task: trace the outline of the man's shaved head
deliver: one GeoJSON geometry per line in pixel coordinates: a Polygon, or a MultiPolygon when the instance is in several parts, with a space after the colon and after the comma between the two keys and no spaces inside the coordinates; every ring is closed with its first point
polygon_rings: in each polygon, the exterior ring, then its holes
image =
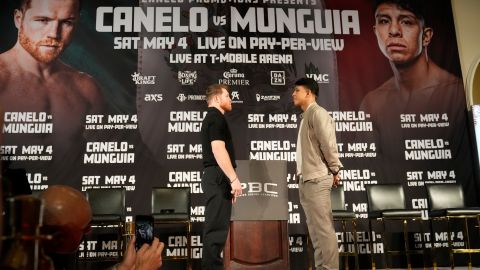
{"type": "Polygon", "coordinates": [[[91,208],[83,193],[69,186],[54,185],[42,192],[41,197],[44,202],[44,218],[43,222],[46,233],[53,235],[53,240],[47,243],[45,248],[48,252],[59,253],[71,253],[77,249],[85,233],[89,231],[89,226],[92,216],[91,208]]]}

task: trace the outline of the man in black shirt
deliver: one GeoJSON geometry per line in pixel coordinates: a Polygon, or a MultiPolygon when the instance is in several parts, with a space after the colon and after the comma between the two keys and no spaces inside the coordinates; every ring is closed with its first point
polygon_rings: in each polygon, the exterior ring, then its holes
{"type": "Polygon", "coordinates": [[[206,199],[205,221],[204,225],[203,240],[202,270],[223,269],[223,261],[220,255],[224,247],[228,232],[231,213],[231,208],[236,199],[242,192],[240,181],[235,171],[235,156],[231,133],[225,118],[224,113],[232,110],[231,100],[228,86],[219,84],[213,84],[208,87],[206,91],[206,97],[208,105],[207,113],[203,121],[201,132],[204,170],[202,178],[202,186],[206,199]]]}

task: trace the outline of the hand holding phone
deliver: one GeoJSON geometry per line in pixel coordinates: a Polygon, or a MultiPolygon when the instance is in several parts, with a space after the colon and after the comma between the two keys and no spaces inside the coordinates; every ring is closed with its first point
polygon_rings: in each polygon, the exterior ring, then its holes
{"type": "Polygon", "coordinates": [[[135,246],[136,250],[141,249],[142,245],[146,243],[150,245],[152,243],[153,239],[153,223],[154,221],[152,216],[146,215],[136,215],[135,220],[135,238],[136,236],[135,246]]]}

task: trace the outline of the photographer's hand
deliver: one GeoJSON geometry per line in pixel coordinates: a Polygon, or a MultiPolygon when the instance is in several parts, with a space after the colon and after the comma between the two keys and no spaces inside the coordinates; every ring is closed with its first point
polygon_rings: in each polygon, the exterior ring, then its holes
{"type": "Polygon", "coordinates": [[[118,270],[134,270],[135,268],[136,255],[135,246],[135,237],[133,236],[131,240],[129,242],[123,258],[122,262],[117,265],[116,268],[118,270]]]}
{"type": "Polygon", "coordinates": [[[155,236],[151,245],[145,244],[138,250],[136,255],[135,270],[155,270],[162,266],[162,252],[164,248],[164,244],[155,236]]]}

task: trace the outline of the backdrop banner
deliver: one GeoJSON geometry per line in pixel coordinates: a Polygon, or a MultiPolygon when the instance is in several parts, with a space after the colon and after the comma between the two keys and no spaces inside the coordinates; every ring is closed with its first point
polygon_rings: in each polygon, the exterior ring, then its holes
{"type": "MultiPolygon", "coordinates": [[[[66,184],[79,189],[125,187],[127,220],[138,214],[150,214],[151,187],[191,187],[194,269],[200,269],[205,202],[201,185],[202,167],[201,124],[206,111],[205,90],[209,84],[220,83],[230,85],[233,110],[225,115],[232,132],[237,160],[252,160],[238,167],[241,176],[244,166],[255,166],[255,160],[273,164],[257,174],[273,185],[261,186],[266,195],[272,192],[285,193],[287,212],[278,213],[289,222],[291,269],[303,269],[306,258],[306,225],[304,213],[299,202],[296,178],[296,145],[301,111],[293,105],[291,96],[295,80],[304,76],[319,82],[320,91],[317,102],[328,111],[335,121],[338,147],[344,170],[340,171],[348,210],[356,211],[358,218],[358,239],[362,265],[368,265],[368,240],[373,236],[375,253],[384,253],[380,233],[368,233],[365,184],[402,183],[405,189],[407,207],[422,210],[427,219],[426,184],[457,183],[463,185],[468,205],[478,205],[478,182],[473,174],[475,151],[469,129],[474,127],[468,120],[450,0],[414,1],[415,15],[398,18],[391,15],[391,9],[376,9],[372,0],[293,0],[289,1],[259,0],[118,0],[82,1],[80,18],[63,25],[62,36],[74,25],[71,42],[62,40],[65,52],[55,55],[41,45],[52,40],[36,20],[14,20],[15,1],[0,1],[0,107],[4,110],[1,149],[2,160],[12,168],[25,168],[32,190],[42,190],[53,184],[66,184]],[[43,53],[53,57],[49,62],[37,55],[43,53]],[[18,49],[29,47],[23,55],[17,55],[18,49]],[[40,68],[33,63],[44,60],[40,68]],[[288,190],[280,189],[282,180],[288,190]]],[[[186,239],[174,234],[163,237],[168,255],[181,254],[186,250],[186,239]]],[[[243,196],[239,201],[269,217],[274,214],[254,196],[243,196]]],[[[412,242],[420,248],[420,239],[433,237],[442,244],[447,244],[446,231],[438,231],[432,236],[428,230],[424,235],[416,234],[412,242]]],[[[252,172],[240,178],[248,195],[255,180],[252,172]]],[[[459,227],[453,240],[457,246],[466,246],[459,227]]],[[[352,243],[352,236],[337,233],[339,242],[352,243]]],[[[399,9],[393,4],[380,6],[399,9]]]]}

